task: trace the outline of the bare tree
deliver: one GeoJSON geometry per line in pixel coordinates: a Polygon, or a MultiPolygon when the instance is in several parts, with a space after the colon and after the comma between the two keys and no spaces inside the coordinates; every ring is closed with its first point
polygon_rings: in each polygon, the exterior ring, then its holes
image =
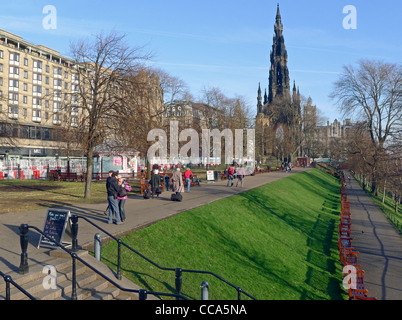
{"type": "Polygon", "coordinates": [[[145,59],[141,52],[142,48],[132,48],[125,43],[125,36],[114,33],[106,34],[98,34],[91,40],[84,40],[71,44],[71,53],[72,57],[75,62],[75,76],[79,83],[77,95],[79,104],[77,106],[80,110],[80,118],[78,124],[80,131],[83,146],[87,160],[87,174],[85,190],[85,198],[91,198],[91,183],[93,167],[93,157],[95,148],[103,143],[110,133],[110,129],[109,124],[115,123],[111,120],[121,115],[121,111],[124,104],[122,93],[129,82],[127,75],[137,68],[139,63],[145,59]]]}
{"type": "Polygon", "coordinates": [[[152,73],[155,73],[159,78],[160,84],[163,94],[163,99],[165,104],[169,104],[174,102],[176,100],[181,100],[189,93],[187,84],[179,78],[171,75],[165,71],[161,69],[152,69],[152,73]]]}
{"type": "Polygon", "coordinates": [[[365,147],[373,149],[372,161],[370,163],[372,171],[372,192],[376,191],[379,174],[379,160],[385,149],[387,140],[401,130],[402,122],[402,69],[401,65],[386,63],[378,61],[362,60],[357,70],[351,66],[345,66],[344,71],[339,80],[335,82],[333,90],[330,97],[336,101],[340,109],[345,115],[356,116],[363,122],[367,123],[367,128],[370,138],[370,145],[365,147]]]}

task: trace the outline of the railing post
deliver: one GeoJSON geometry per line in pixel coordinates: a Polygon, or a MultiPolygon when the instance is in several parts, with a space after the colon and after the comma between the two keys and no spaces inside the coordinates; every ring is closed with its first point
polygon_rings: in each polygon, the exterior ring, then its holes
{"type": "Polygon", "coordinates": [[[140,289],[139,292],[139,300],[147,300],[147,291],[144,289],[140,289]]]}
{"type": "Polygon", "coordinates": [[[77,252],[78,250],[78,238],[77,240],[78,234],[78,217],[77,215],[73,215],[70,219],[71,219],[71,224],[72,242],[72,250],[73,252],[77,252]]]}
{"type": "MultiPolygon", "coordinates": [[[[182,282],[182,269],[180,268],[176,268],[175,271],[175,277],[176,275],[175,283],[176,291],[179,296],[181,294],[182,282]]],[[[178,297],[176,297],[176,300],[180,300],[180,298],[178,297]]]]}
{"type": "Polygon", "coordinates": [[[99,261],[101,261],[101,246],[102,248],[101,239],[101,235],[100,233],[96,233],[94,237],[94,254],[95,258],[99,261]]]}
{"type": "Polygon", "coordinates": [[[117,279],[121,280],[122,279],[121,270],[121,246],[122,240],[120,239],[118,239],[118,255],[117,260],[118,258],[117,265],[117,279]]]}
{"type": "Polygon", "coordinates": [[[11,280],[12,280],[10,276],[6,275],[5,277],[4,275],[4,279],[6,283],[6,300],[11,300],[10,286],[11,280]]]}
{"type": "Polygon", "coordinates": [[[27,246],[28,248],[28,234],[27,236],[28,230],[28,225],[26,224],[21,224],[20,229],[19,227],[20,233],[20,243],[22,252],[21,253],[21,260],[19,268],[19,274],[26,274],[29,272],[28,259],[27,246]]]}
{"type": "Polygon", "coordinates": [[[203,281],[205,282],[202,282],[201,289],[201,300],[209,300],[209,285],[207,281],[203,281]]]}
{"type": "Polygon", "coordinates": [[[238,299],[236,300],[241,300],[241,294],[242,290],[239,286],[237,289],[238,293],[238,299]]]}
{"type": "Polygon", "coordinates": [[[76,287],[77,283],[76,282],[76,259],[77,255],[76,253],[72,253],[71,255],[72,259],[72,297],[71,295],[72,300],[77,300],[77,294],[76,287]]]}

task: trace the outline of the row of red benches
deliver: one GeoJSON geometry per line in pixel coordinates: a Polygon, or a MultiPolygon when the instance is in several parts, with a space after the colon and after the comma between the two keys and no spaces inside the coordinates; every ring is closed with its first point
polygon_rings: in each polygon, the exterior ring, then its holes
{"type": "Polygon", "coordinates": [[[343,285],[348,291],[350,301],[351,300],[377,300],[373,297],[368,297],[368,291],[365,286],[364,277],[364,270],[362,270],[358,260],[358,256],[359,252],[352,247],[351,228],[351,217],[350,204],[347,198],[346,187],[346,182],[343,174],[341,177],[342,182],[341,189],[341,208],[340,223],[338,229],[338,243],[340,254],[340,260],[343,267],[343,274],[344,278],[343,285]]]}

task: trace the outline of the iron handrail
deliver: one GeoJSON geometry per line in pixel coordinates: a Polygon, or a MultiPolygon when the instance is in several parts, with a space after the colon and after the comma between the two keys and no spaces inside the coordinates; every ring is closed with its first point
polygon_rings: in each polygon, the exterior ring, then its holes
{"type": "MultiPolygon", "coordinates": [[[[83,219],[99,230],[103,232],[113,239],[118,242],[118,255],[117,276],[121,277],[120,245],[121,244],[158,268],[165,271],[176,271],[176,278],[181,277],[181,272],[191,273],[208,274],[213,276],[222,281],[237,290],[238,295],[238,300],[241,300],[241,293],[248,297],[254,300],[258,300],[248,293],[243,291],[241,287],[236,286],[220,276],[210,271],[193,270],[189,269],[174,268],[164,267],[160,266],[156,263],[133,248],[126,244],[120,239],[117,238],[85,217],[77,215],[78,218],[83,219]]],[[[179,292],[181,290],[176,290],[179,292]]]]}
{"type": "Polygon", "coordinates": [[[74,249],[71,251],[61,244],[55,242],[43,232],[39,229],[37,227],[28,225],[23,225],[28,229],[33,229],[35,230],[66,252],[72,257],[72,261],[73,265],[72,267],[73,271],[72,280],[73,284],[72,285],[72,299],[75,300],[77,299],[76,288],[76,282],[75,271],[76,265],[75,260],[77,260],[106,280],[115,286],[119,289],[123,291],[128,292],[138,293],[141,300],[146,300],[147,295],[162,296],[166,296],[180,298],[188,300],[188,298],[179,294],[175,294],[158,292],[149,291],[142,289],[134,289],[124,288],[97,269],[78,256],[74,249]]]}
{"type": "Polygon", "coordinates": [[[10,275],[7,275],[0,271],[0,277],[4,277],[3,278],[6,283],[6,300],[11,300],[10,288],[10,284],[11,284],[21,292],[25,295],[32,300],[36,300],[36,298],[34,297],[19,285],[14,281],[10,275]]]}

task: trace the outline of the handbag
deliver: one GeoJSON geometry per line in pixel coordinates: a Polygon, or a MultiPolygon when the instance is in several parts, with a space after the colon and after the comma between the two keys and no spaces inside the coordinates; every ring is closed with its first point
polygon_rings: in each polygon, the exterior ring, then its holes
{"type": "Polygon", "coordinates": [[[127,196],[127,192],[125,188],[123,187],[122,186],[118,192],[118,196],[120,197],[124,197],[127,196]]]}

